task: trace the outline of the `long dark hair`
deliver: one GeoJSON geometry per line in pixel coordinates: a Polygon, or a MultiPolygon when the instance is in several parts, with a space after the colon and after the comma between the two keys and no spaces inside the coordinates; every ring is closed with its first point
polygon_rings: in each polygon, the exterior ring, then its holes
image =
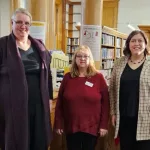
{"type": "Polygon", "coordinates": [[[140,34],[144,39],[146,46],[144,53],[146,56],[146,54],[150,54],[148,44],[148,39],[144,32],[139,30],[135,30],[131,32],[128,37],[126,41],[125,46],[123,52],[125,56],[131,56],[131,52],[129,48],[129,44],[133,36],[138,35],[136,34],[140,34]]]}

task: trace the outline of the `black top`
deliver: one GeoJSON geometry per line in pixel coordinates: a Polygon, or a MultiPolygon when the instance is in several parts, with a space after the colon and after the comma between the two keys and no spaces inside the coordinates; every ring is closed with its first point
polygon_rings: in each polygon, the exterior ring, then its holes
{"type": "Polygon", "coordinates": [[[26,76],[27,81],[28,85],[28,93],[29,105],[29,109],[30,113],[35,113],[35,104],[40,103],[41,103],[41,99],[40,82],[40,69],[41,69],[40,67],[41,61],[38,53],[35,48],[31,47],[26,51],[19,48],[22,60],[22,61],[24,65],[26,76]]]}
{"type": "Polygon", "coordinates": [[[22,60],[24,65],[25,71],[27,73],[39,73],[40,71],[40,65],[41,61],[38,53],[33,47],[31,47],[26,51],[19,48],[22,60]]]}
{"type": "Polygon", "coordinates": [[[138,112],[139,98],[139,86],[140,76],[143,65],[143,64],[141,65],[136,69],[135,70],[131,69],[129,65],[127,64],[121,76],[120,83],[120,102],[119,106],[120,110],[120,116],[129,117],[137,117],[138,112]]]}
{"type": "Polygon", "coordinates": [[[43,111],[44,111],[41,95],[40,84],[40,76],[41,64],[41,60],[38,52],[35,48],[31,46],[27,51],[25,51],[19,48],[19,49],[24,67],[25,69],[26,76],[28,87],[28,108],[29,126],[29,150],[46,150],[46,135],[45,131],[43,111]]]}

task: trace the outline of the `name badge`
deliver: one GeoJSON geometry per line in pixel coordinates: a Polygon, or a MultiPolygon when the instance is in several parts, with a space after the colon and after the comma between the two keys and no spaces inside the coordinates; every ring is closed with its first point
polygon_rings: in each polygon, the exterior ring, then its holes
{"type": "Polygon", "coordinates": [[[93,83],[86,81],[85,84],[86,85],[90,87],[93,87],[93,83]]]}

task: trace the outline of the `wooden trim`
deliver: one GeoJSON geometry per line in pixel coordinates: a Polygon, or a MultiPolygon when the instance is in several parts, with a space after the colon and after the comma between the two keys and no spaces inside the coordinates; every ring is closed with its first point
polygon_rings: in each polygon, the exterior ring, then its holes
{"type": "Polygon", "coordinates": [[[103,1],[112,2],[116,2],[117,1],[117,2],[121,0],[103,0],[103,1]]]}
{"type": "Polygon", "coordinates": [[[81,2],[72,2],[68,0],[67,1],[67,3],[65,4],[72,5],[81,5],[81,2]]]}
{"type": "Polygon", "coordinates": [[[71,2],[71,5],[81,5],[81,2],[71,2]]]}
{"type": "Polygon", "coordinates": [[[150,25],[138,25],[139,29],[143,30],[144,31],[150,32],[150,25]]]}
{"type": "Polygon", "coordinates": [[[71,24],[75,24],[76,22],[65,21],[67,22],[65,23],[71,24]]]}
{"type": "Polygon", "coordinates": [[[67,34],[66,29],[66,4],[67,0],[62,0],[62,49],[65,54],[66,52],[66,32],[67,34]]]}
{"type": "Polygon", "coordinates": [[[67,0],[66,0],[66,4],[70,5],[71,3],[71,1],[67,0]]]}
{"type": "Polygon", "coordinates": [[[102,26],[102,33],[105,33],[110,35],[115,36],[126,39],[128,35],[115,30],[106,26],[102,26]]]}
{"type": "Polygon", "coordinates": [[[68,13],[68,15],[81,15],[81,13],[71,13],[73,14],[68,13]]]}
{"type": "MultiPolygon", "coordinates": [[[[69,21],[68,26],[68,31],[74,30],[73,29],[73,15],[69,15],[69,16],[68,20],[69,18],[68,23],[69,21]]],[[[73,5],[69,5],[69,14],[73,13],[73,5]]],[[[73,33],[72,32],[68,32],[68,36],[71,37],[73,36],[73,33]]]]}

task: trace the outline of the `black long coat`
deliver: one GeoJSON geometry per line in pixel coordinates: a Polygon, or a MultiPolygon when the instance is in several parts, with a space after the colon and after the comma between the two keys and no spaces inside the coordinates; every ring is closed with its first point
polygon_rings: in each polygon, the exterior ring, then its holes
{"type": "MultiPolygon", "coordinates": [[[[16,45],[16,41],[15,37],[13,33],[7,36],[0,38],[0,148],[3,150],[5,146],[5,150],[28,150],[28,99],[27,84],[24,67],[21,58],[19,51],[16,45]]],[[[52,136],[50,120],[49,101],[52,97],[52,79],[50,69],[50,63],[51,59],[50,55],[43,44],[39,40],[33,39],[30,35],[29,38],[38,51],[42,61],[41,66],[41,74],[40,78],[41,88],[42,100],[44,108],[45,126],[46,131],[47,135],[47,146],[50,146],[51,134],[52,136]]]]}

